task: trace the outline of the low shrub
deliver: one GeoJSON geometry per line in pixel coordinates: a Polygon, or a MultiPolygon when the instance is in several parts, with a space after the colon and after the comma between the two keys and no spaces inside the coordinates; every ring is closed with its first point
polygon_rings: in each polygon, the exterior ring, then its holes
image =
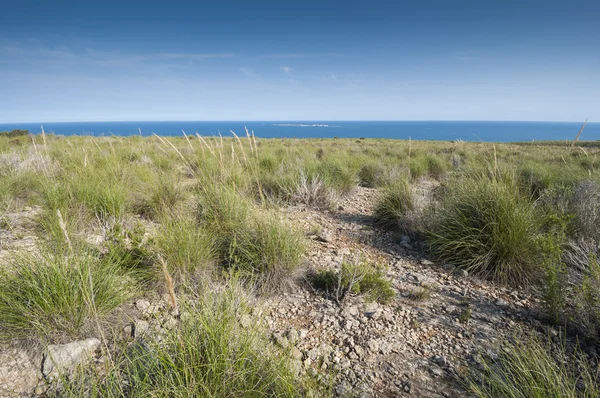
{"type": "Polygon", "coordinates": [[[247,224],[234,238],[230,245],[226,260],[228,265],[252,277],[260,276],[259,283],[273,286],[284,277],[290,275],[300,263],[304,251],[303,236],[272,215],[255,215],[247,224]]]}
{"type": "Polygon", "coordinates": [[[428,242],[433,256],[441,262],[451,263],[468,270],[504,282],[513,282],[517,283],[538,281],[543,272],[539,259],[540,250],[539,239],[544,233],[546,225],[545,216],[527,196],[523,196],[511,175],[507,175],[496,178],[481,174],[455,180],[448,185],[447,193],[441,199],[440,207],[434,215],[433,223],[428,232],[428,242]]]}
{"type": "Polygon", "coordinates": [[[222,265],[242,272],[260,284],[266,286],[272,286],[284,276],[292,272],[299,264],[304,251],[302,235],[297,232],[269,213],[261,213],[252,207],[250,203],[234,191],[226,188],[211,191],[207,190],[199,196],[199,212],[198,218],[200,225],[215,243],[216,253],[217,258],[222,265]]]}
{"type": "Polygon", "coordinates": [[[571,199],[570,207],[575,216],[574,224],[575,234],[578,238],[588,239],[600,242],[600,184],[594,181],[589,180],[585,180],[578,183],[571,199]]]}

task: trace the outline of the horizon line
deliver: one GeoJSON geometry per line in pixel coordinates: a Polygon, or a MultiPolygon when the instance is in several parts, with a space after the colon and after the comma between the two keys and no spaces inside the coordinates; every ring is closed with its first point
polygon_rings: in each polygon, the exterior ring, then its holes
{"type": "MultiPolygon", "coordinates": [[[[482,119],[386,119],[270,119],[272,120],[264,119],[238,120],[233,119],[223,120],[216,119],[212,120],[180,119],[182,120],[80,120],[58,121],[16,121],[8,122],[0,121],[0,125],[21,124],[35,124],[70,123],[146,123],[150,122],[167,123],[186,122],[184,123],[195,122],[207,123],[214,122],[249,123],[253,122],[348,122],[480,122],[503,123],[577,123],[584,124],[586,120],[579,121],[567,120],[504,120],[482,119]]],[[[600,122],[587,121],[587,124],[595,124],[600,122]]]]}

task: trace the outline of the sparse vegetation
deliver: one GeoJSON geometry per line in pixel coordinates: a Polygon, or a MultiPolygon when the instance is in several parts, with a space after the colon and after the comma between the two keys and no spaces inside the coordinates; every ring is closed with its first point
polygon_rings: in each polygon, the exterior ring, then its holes
{"type": "MultiPolygon", "coordinates": [[[[498,144],[372,140],[257,140],[253,138],[190,137],[85,137],[31,136],[26,132],[0,133],[0,230],[12,239],[32,238],[36,245],[8,251],[3,240],[0,297],[0,337],[37,339],[47,343],[96,334],[139,295],[161,295],[165,291],[182,299],[181,309],[194,315],[169,332],[161,343],[120,348],[109,333],[102,343],[113,350],[111,366],[102,375],[85,368],[79,379],[65,380],[64,396],[80,396],[203,395],[216,396],[300,396],[307,391],[303,381],[293,378],[288,357],[272,348],[256,328],[240,330],[239,319],[249,311],[234,295],[271,293],[300,268],[308,245],[300,230],[313,239],[329,226],[319,219],[300,226],[286,219],[285,208],[345,219],[340,202],[360,188],[359,196],[378,190],[379,200],[373,204],[374,216],[364,213],[365,225],[373,223],[380,229],[360,243],[377,245],[380,237],[398,236],[396,246],[412,255],[425,248],[436,263],[456,265],[474,275],[530,292],[544,306],[546,322],[560,324],[573,336],[597,341],[600,328],[600,228],[598,144],[579,143],[584,150],[561,143],[498,144]],[[25,229],[13,218],[12,213],[32,213],[36,213],[25,229]],[[221,287],[240,279],[233,290],[221,287]]],[[[563,362],[551,362],[557,351],[556,343],[529,342],[510,345],[496,363],[487,362],[470,387],[476,396],[597,396],[597,383],[588,358],[559,354],[563,362]],[[550,394],[544,395],[535,388],[547,384],[550,394]],[[574,363],[583,376],[574,379],[574,363]]],[[[396,295],[384,265],[344,262],[337,272],[328,266],[310,277],[311,285],[342,305],[349,295],[363,296],[355,299],[390,304],[396,295]]],[[[478,317],[475,306],[462,306],[453,317],[469,328],[478,317]]],[[[431,289],[421,285],[410,297],[416,307],[431,299],[431,289]]],[[[418,331],[428,328],[425,318],[410,317],[411,327],[418,331]]],[[[313,242],[330,250],[332,242],[313,242]]],[[[336,242],[348,238],[336,232],[336,242]]]]}
{"type": "Polygon", "coordinates": [[[201,396],[220,397],[242,396],[247,397],[303,397],[310,387],[307,379],[295,376],[284,356],[278,356],[275,349],[261,335],[260,328],[255,325],[244,328],[239,324],[239,317],[250,312],[242,287],[233,283],[232,287],[212,290],[205,285],[202,292],[193,295],[195,301],[185,304],[185,311],[190,315],[183,320],[178,328],[166,334],[162,342],[135,343],[123,348],[109,368],[107,374],[91,372],[66,381],[61,397],[120,397],[124,396],[133,397],[162,396],[179,397],[201,396]]]}

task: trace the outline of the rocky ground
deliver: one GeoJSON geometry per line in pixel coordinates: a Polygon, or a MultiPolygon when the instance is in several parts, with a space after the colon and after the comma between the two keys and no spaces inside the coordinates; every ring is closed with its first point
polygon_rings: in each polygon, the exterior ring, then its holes
{"type": "MultiPolygon", "coordinates": [[[[322,373],[324,369],[335,370],[335,392],[341,396],[371,396],[384,397],[405,396],[449,397],[465,395],[460,388],[460,375],[481,353],[493,355],[500,337],[514,329],[517,324],[527,328],[540,322],[535,321],[536,299],[527,294],[496,286],[472,277],[449,264],[435,264],[422,256],[407,236],[399,238],[376,228],[373,223],[373,205],[377,191],[360,187],[355,194],[343,200],[336,212],[320,212],[304,208],[291,209],[289,217],[308,231],[321,230],[313,239],[308,260],[315,268],[339,268],[342,261],[369,261],[387,265],[387,275],[398,294],[390,304],[384,305],[366,302],[360,297],[352,297],[340,305],[325,293],[315,291],[307,284],[298,284],[293,292],[271,299],[265,305],[268,323],[275,339],[281,346],[293,346],[292,351],[302,368],[309,372],[322,373]]],[[[422,194],[426,195],[427,187],[421,186],[422,194]]]]}
{"type": "MultiPolygon", "coordinates": [[[[289,350],[298,372],[309,372],[329,379],[337,396],[387,397],[402,396],[455,397],[463,396],[459,381],[467,366],[475,362],[482,352],[493,356],[500,338],[517,327],[532,328],[541,325],[535,318],[538,301],[529,294],[493,285],[473,277],[449,264],[435,264],[422,256],[419,243],[379,230],[373,224],[373,207],[377,193],[375,189],[360,188],[341,201],[336,211],[320,211],[304,207],[290,207],[285,210],[287,217],[310,238],[307,267],[319,269],[338,269],[343,261],[366,261],[384,265],[397,295],[388,305],[367,302],[361,297],[349,297],[340,304],[325,292],[315,290],[301,277],[284,292],[257,301],[255,314],[265,321],[275,343],[289,350]]],[[[38,347],[21,342],[6,342],[0,345],[0,397],[41,395],[45,390],[48,378],[61,366],[70,367],[84,357],[96,354],[101,343],[95,338],[62,346],[38,347]],[[58,363],[49,362],[50,352],[58,363]]],[[[136,320],[123,331],[124,335],[135,337],[154,329],[167,329],[176,326],[176,321],[168,315],[164,300],[144,300],[131,305],[136,320]]],[[[26,234],[40,209],[32,208],[4,216],[11,228],[0,228],[0,261],[13,248],[35,246],[35,239],[26,234]]],[[[427,182],[417,188],[425,202],[431,187],[427,182]]]]}

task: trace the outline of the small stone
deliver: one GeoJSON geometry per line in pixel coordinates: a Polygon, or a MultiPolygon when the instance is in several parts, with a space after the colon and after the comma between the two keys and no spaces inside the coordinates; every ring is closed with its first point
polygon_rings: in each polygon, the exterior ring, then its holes
{"type": "Polygon", "coordinates": [[[433,368],[429,368],[429,372],[435,377],[440,377],[444,376],[444,372],[441,368],[437,367],[433,368]]]}
{"type": "Polygon", "coordinates": [[[379,351],[379,345],[377,341],[373,339],[366,344],[371,352],[375,353],[379,351]]]}
{"type": "Polygon", "coordinates": [[[299,334],[297,330],[293,328],[290,328],[287,332],[286,336],[290,344],[295,345],[296,345],[299,340],[299,334]]]}
{"type": "Polygon", "coordinates": [[[240,317],[240,325],[244,328],[249,328],[252,324],[253,323],[251,315],[245,314],[240,317]]]}
{"type": "Polygon", "coordinates": [[[302,359],[303,355],[301,351],[297,348],[296,347],[292,347],[292,348],[290,351],[290,355],[293,359],[300,360],[302,359]]]}
{"type": "Polygon", "coordinates": [[[49,345],[44,355],[42,366],[42,372],[45,377],[50,377],[56,372],[68,372],[75,368],[77,365],[90,358],[100,345],[101,341],[95,338],[84,340],[61,345],[49,345]]]}
{"type": "Polygon", "coordinates": [[[150,307],[150,303],[149,301],[144,299],[140,299],[135,302],[135,306],[139,311],[144,312],[150,307]]]}
{"type": "Polygon", "coordinates": [[[162,325],[164,329],[170,330],[174,329],[177,325],[177,321],[175,318],[169,317],[162,325]]]}
{"type": "Polygon", "coordinates": [[[464,269],[458,269],[453,273],[455,277],[464,278],[468,277],[468,271],[464,269]]]}
{"type": "Polygon", "coordinates": [[[283,336],[280,335],[275,337],[276,344],[283,348],[287,348],[289,344],[289,342],[287,338],[283,336]]]}
{"type": "Polygon", "coordinates": [[[323,229],[316,237],[316,240],[326,243],[331,242],[333,238],[331,233],[327,230],[323,229]]]}
{"type": "Polygon", "coordinates": [[[133,337],[137,338],[141,337],[145,335],[149,332],[150,328],[150,324],[146,321],[142,320],[136,320],[133,325],[133,337]]]}
{"type": "Polygon", "coordinates": [[[432,362],[436,363],[437,365],[441,367],[445,367],[448,364],[446,358],[442,356],[435,356],[431,358],[432,362]]]}
{"type": "Polygon", "coordinates": [[[427,266],[431,266],[435,264],[431,261],[427,259],[421,259],[421,264],[427,266]]]}

